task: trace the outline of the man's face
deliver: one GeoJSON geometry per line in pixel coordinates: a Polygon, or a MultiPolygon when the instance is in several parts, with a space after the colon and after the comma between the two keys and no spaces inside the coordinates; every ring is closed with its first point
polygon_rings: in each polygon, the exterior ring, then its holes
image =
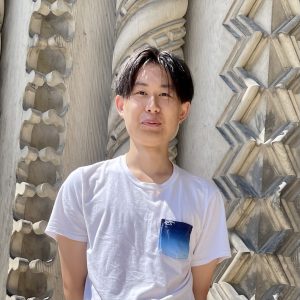
{"type": "Polygon", "coordinates": [[[120,115],[124,118],[125,124],[131,140],[137,146],[158,147],[167,148],[169,142],[176,136],[180,122],[186,118],[189,110],[190,102],[181,103],[172,84],[172,80],[165,70],[158,65],[150,63],[140,69],[137,75],[136,81],[131,94],[127,99],[120,96],[116,96],[116,104],[120,115]]]}

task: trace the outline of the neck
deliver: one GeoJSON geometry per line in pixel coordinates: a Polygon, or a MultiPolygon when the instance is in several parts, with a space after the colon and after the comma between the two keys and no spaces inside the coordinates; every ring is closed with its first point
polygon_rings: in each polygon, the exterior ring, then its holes
{"type": "Polygon", "coordinates": [[[168,150],[165,146],[166,149],[149,148],[143,148],[145,147],[137,148],[131,141],[129,151],[126,156],[127,165],[136,178],[143,182],[147,182],[162,183],[168,179],[172,174],[173,170],[173,166],[168,157],[168,150]]]}

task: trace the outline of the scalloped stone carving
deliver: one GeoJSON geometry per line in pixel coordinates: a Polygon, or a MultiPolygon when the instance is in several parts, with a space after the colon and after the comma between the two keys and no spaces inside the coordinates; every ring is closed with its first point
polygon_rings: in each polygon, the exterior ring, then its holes
{"type": "Polygon", "coordinates": [[[72,64],[72,59],[68,44],[72,40],[75,31],[72,13],[72,8],[74,1],[55,0],[51,1],[39,0],[33,2],[33,9],[29,29],[30,40],[27,57],[27,84],[25,88],[23,99],[23,112],[20,133],[20,147],[16,172],[17,181],[13,209],[13,229],[10,241],[10,262],[7,281],[7,299],[50,299],[53,293],[54,269],[56,265],[57,248],[55,241],[44,233],[61,180],[62,156],[65,137],[65,117],[68,107],[68,98],[65,80],[70,75],[72,64]]]}

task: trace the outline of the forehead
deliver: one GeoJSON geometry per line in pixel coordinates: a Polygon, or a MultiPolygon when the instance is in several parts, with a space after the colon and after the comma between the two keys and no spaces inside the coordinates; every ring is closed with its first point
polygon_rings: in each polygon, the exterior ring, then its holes
{"type": "Polygon", "coordinates": [[[168,72],[161,66],[157,64],[152,63],[148,63],[148,64],[142,66],[139,70],[136,77],[135,84],[148,84],[146,85],[153,84],[158,84],[164,86],[172,87],[173,85],[172,80],[168,72]]]}

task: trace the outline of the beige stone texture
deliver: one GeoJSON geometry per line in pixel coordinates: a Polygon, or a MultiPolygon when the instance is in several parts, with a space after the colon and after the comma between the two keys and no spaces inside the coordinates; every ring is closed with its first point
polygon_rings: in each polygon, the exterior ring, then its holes
{"type": "MultiPolygon", "coordinates": [[[[147,44],[174,51],[184,57],[191,69],[195,84],[195,93],[190,116],[180,129],[177,163],[194,174],[214,179],[224,194],[232,257],[221,264],[215,274],[214,283],[208,299],[275,299],[296,300],[300,295],[300,241],[299,237],[300,219],[300,164],[299,156],[300,84],[299,78],[300,52],[299,43],[300,5],[298,0],[277,1],[239,0],[218,2],[207,0],[174,1],[130,0],[105,1],[45,0],[6,0],[5,19],[3,6],[4,2],[0,0],[0,24],[2,43],[0,69],[0,263],[0,299],[5,299],[6,291],[14,295],[20,291],[28,297],[40,290],[56,300],[63,300],[61,280],[55,243],[43,234],[59,184],[76,168],[105,159],[108,151],[110,156],[119,155],[128,147],[128,138],[122,121],[112,110],[111,82],[121,62],[137,47],[147,44]],[[7,281],[7,270],[11,271],[7,281]]],[[[176,140],[172,146],[173,157],[177,155],[176,140]]],[[[13,296],[6,299],[24,299],[13,296]]]]}
{"type": "Polygon", "coordinates": [[[111,98],[111,84],[112,76],[111,69],[114,40],[115,12],[115,1],[108,0],[102,1],[89,1],[77,1],[74,7],[74,14],[76,30],[72,45],[73,66],[71,75],[68,81],[67,88],[69,92],[69,107],[66,117],[66,137],[63,158],[63,174],[64,178],[73,170],[77,167],[93,163],[105,159],[107,139],[107,119],[111,98]]]}
{"type": "MultiPolygon", "coordinates": [[[[0,210],[0,237],[1,247],[0,298],[5,300],[6,288],[13,294],[19,294],[18,289],[31,296],[39,289],[51,294],[53,299],[58,300],[63,299],[61,278],[57,260],[52,263],[46,263],[46,258],[57,256],[55,244],[45,239],[44,231],[50,206],[61,180],[65,179],[71,171],[80,166],[97,162],[105,158],[107,135],[107,117],[110,103],[111,85],[111,66],[115,18],[114,14],[115,2],[110,0],[98,2],[90,1],[37,1],[27,0],[20,2],[12,0],[6,7],[6,17],[2,32],[1,81],[0,89],[1,109],[0,162],[0,189],[1,193],[0,210]],[[49,245],[48,254],[43,249],[49,245]],[[11,274],[7,282],[7,270],[11,274]],[[16,186],[16,175],[19,182],[16,186]],[[38,210],[45,213],[39,215],[38,210]]],[[[4,12],[0,6],[0,13],[1,19],[4,12]]]]}
{"type": "Polygon", "coordinates": [[[184,54],[185,59],[191,70],[193,76],[195,88],[195,93],[191,108],[191,113],[189,117],[183,124],[179,135],[178,156],[177,160],[178,164],[195,174],[210,178],[212,177],[217,168],[229,147],[216,128],[217,122],[229,101],[232,93],[230,90],[219,76],[225,62],[230,53],[235,40],[225,29],[222,24],[226,14],[231,5],[230,1],[222,1],[217,4],[213,1],[206,0],[200,1],[194,0],[190,0],[186,17],[187,22],[186,25],[187,34],[185,38],[184,54]]]}
{"type": "Polygon", "coordinates": [[[12,0],[6,3],[6,14],[5,18],[6,22],[2,29],[2,47],[0,67],[0,94],[1,108],[0,131],[0,196],[0,241],[1,247],[0,264],[1,268],[0,277],[0,299],[5,299],[6,291],[6,281],[9,259],[9,246],[10,237],[13,227],[13,223],[12,208],[15,190],[17,160],[19,148],[19,138],[22,115],[22,105],[23,95],[26,84],[26,66],[27,48],[29,44],[28,28],[31,14],[32,2],[31,0],[18,1],[12,0]]]}

